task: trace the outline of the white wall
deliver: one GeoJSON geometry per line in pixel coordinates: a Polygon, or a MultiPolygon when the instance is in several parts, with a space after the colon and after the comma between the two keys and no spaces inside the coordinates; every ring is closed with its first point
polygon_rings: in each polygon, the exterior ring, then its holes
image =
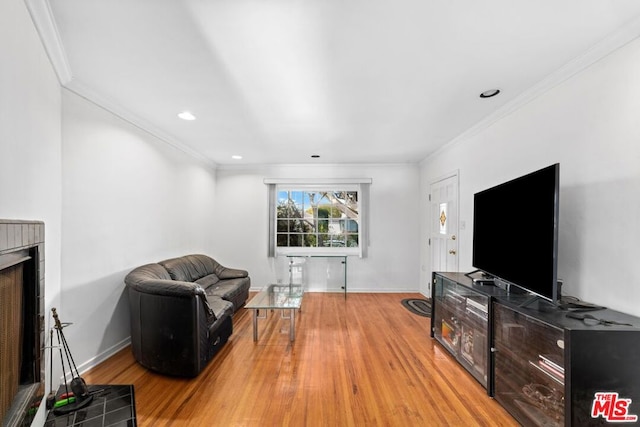
{"type": "MultiPolygon", "coordinates": [[[[60,86],[22,0],[2,0],[0,4],[0,78],[0,217],[7,219],[42,220],[45,224],[45,309],[48,313],[50,308],[58,304],[60,295],[61,223],[61,140],[60,117],[61,111],[60,86]]],[[[36,423],[44,421],[44,411],[40,411],[36,423]]]]}
{"type": "MultiPolygon", "coordinates": [[[[605,58],[478,134],[445,149],[423,162],[421,169],[421,188],[425,191],[436,177],[455,169],[460,169],[460,220],[466,222],[466,229],[460,231],[460,270],[471,271],[473,196],[475,192],[556,162],[560,164],[559,278],[564,280],[563,293],[640,316],[640,270],[637,266],[640,255],[638,240],[640,233],[640,41],[635,41],[605,58]]],[[[429,279],[430,266],[421,276],[423,287],[429,279]]],[[[422,259],[429,260],[428,246],[422,245],[422,259]]],[[[426,217],[422,222],[423,235],[428,230],[426,217]]],[[[518,230],[504,230],[517,238],[518,230]]]]}
{"type": "Polygon", "coordinates": [[[46,295],[47,301],[52,301],[59,293],[60,271],[61,142],[60,118],[61,110],[60,87],[23,2],[18,0],[7,0],[0,3],[0,57],[2,61],[0,68],[0,217],[7,219],[41,220],[45,222],[46,295]]]}
{"type": "Polygon", "coordinates": [[[63,177],[62,304],[61,319],[75,323],[68,330],[67,338],[76,361],[86,369],[128,342],[130,334],[128,300],[123,279],[130,270],[140,265],[190,253],[207,253],[214,247],[212,237],[214,222],[215,170],[65,89],[63,93],[63,177]]]}
{"type": "Polygon", "coordinates": [[[417,166],[411,165],[370,166],[360,165],[325,166],[315,165],[258,167],[253,169],[227,168],[218,170],[216,185],[216,247],[213,253],[222,264],[247,269],[252,279],[252,288],[256,289],[282,278],[284,258],[273,259],[267,258],[268,217],[267,210],[267,187],[262,180],[266,178],[372,178],[373,182],[370,188],[370,243],[368,258],[348,257],[348,290],[355,292],[388,292],[417,291],[419,284],[419,234],[418,189],[419,175],[417,166]]]}

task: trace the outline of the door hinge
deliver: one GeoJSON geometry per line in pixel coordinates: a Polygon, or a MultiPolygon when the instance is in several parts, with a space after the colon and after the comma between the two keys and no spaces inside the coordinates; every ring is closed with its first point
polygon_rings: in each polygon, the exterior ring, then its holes
{"type": "Polygon", "coordinates": [[[428,243],[429,247],[431,244],[431,240],[432,239],[428,238],[428,243]]]}
{"type": "Polygon", "coordinates": [[[428,200],[431,201],[431,194],[428,194],[428,200]]]}

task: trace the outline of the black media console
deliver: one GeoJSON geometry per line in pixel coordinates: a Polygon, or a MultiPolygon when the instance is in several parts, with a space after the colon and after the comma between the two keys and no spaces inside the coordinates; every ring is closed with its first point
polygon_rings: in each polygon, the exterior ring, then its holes
{"type": "Polygon", "coordinates": [[[431,336],[439,342],[487,389],[487,393],[492,396],[524,426],[572,426],[640,424],[640,318],[607,309],[596,310],[574,309],[556,306],[543,300],[529,301],[530,295],[511,294],[501,288],[476,284],[462,273],[436,273],[432,277],[432,303],[431,336]]]}

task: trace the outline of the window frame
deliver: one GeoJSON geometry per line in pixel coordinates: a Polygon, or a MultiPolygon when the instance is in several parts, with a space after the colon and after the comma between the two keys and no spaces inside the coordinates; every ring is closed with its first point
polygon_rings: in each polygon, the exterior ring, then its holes
{"type": "Polygon", "coordinates": [[[353,256],[366,257],[368,245],[368,200],[370,179],[333,180],[329,181],[323,180],[316,181],[312,180],[265,180],[269,190],[269,220],[268,253],[269,257],[286,256],[353,256]],[[358,247],[343,246],[339,247],[313,247],[307,246],[287,247],[277,246],[277,218],[278,194],[282,191],[323,192],[344,191],[350,191],[357,192],[358,206],[358,247]]]}

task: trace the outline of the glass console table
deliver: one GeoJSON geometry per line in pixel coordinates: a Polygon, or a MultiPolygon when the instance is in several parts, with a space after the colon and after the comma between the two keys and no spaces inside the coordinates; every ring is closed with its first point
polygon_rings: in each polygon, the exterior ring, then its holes
{"type": "Polygon", "coordinates": [[[339,260],[342,266],[343,266],[342,283],[340,287],[344,292],[345,300],[347,295],[347,255],[292,255],[285,255],[289,260],[289,284],[294,284],[294,270],[297,268],[303,268],[305,264],[299,264],[295,262],[295,258],[306,259],[304,258],[312,259],[316,259],[325,258],[329,262],[334,259],[339,260]]]}
{"type": "Polygon", "coordinates": [[[258,341],[258,319],[266,319],[268,310],[282,310],[281,317],[290,319],[290,341],[294,341],[295,337],[295,311],[301,309],[302,297],[304,292],[303,285],[297,285],[291,284],[287,285],[275,284],[270,284],[253,297],[245,306],[245,308],[253,310],[253,340],[258,341]],[[264,315],[260,316],[259,311],[264,310],[264,315]],[[285,312],[289,309],[289,316],[286,317],[285,312]]]}

